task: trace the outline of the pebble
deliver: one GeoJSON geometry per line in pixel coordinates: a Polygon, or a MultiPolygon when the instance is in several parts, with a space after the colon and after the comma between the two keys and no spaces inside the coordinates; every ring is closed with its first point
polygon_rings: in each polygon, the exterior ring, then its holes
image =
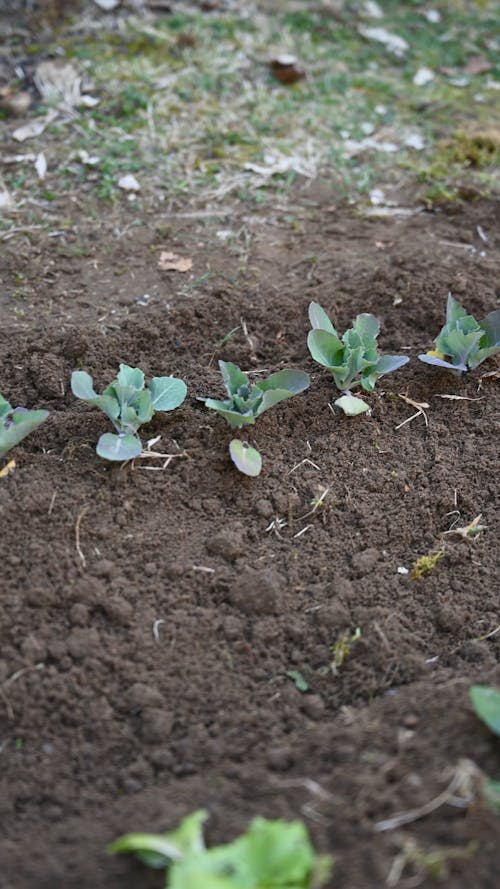
{"type": "Polygon", "coordinates": [[[147,708],[142,712],[142,737],[146,743],[163,743],[168,739],[172,731],[174,720],[172,712],[159,709],[147,708]]]}
{"type": "Polygon", "coordinates": [[[306,694],[303,698],[300,708],[302,712],[312,720],[320,720],[324,717],[325,709],[325,705],[323,700],[320,695],[310,695],[306,694]]]}
{"type": "Polygon", "coordinates": [[[284,578],[273,570],[258,570],[246,569],[234,582],[229,591],[228,596],[230,603],[248,615],[258,615],[275,614],[279,609],[280,594],[285,584],[284,578]]]}
{"type": "Polygon", "coordinates": [[[352,559],[352,567],[358,576],[363,576],[371,572],[381,557],[380,551],[375,548],[370,547],[354,555],[352,559]]]}
{"type": "Polygon", "coordinates": [[[218,533],[206,541],[206,548],[209,554],[220,556],[229,562],[233,562],[240,556],[244,555],[247,551],[248,547],[241,531],[237,530],[229,530],[218,533]]]}
{"type": "Polygon", "coordinates": [[[292,749],[289,747],[282,747],[272,748],[268,753],[267,759],[268,767],[272,770],[281,772],[286,771],[292,767],[294,763],[294,757],[292,749]]]}

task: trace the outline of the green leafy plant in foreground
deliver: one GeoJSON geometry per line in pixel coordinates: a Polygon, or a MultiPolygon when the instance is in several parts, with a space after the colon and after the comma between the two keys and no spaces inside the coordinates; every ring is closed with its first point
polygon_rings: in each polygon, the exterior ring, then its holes
{"type": "Polygon", "coordinates": [[[479,322],[462,307],[450,293],[447,301],[446,322],[435,341],[435,349],[418,356],[422,362],[462,372],[475,368],[488,358],[500,352],[500,310],[496,310],[489,314],[483,321],[479,322]]]}
{"type": "Polygon", "coordinates": [[[331,871],[332,859],[328,856],[316,856],[305,827],[301,822],[273,821],[258,817],[251,822],[246,832],[232,842],[207,849],[204,842],[202,826],[208,815],[201,809],[184,818],[176,830],[161,835],[147,834],[130,834],[119,839],[107,847],[110,853],[134,852],[144,862],[152,867],[168,869],[165,889],[318,889],[325,884],[331,871]]]}
{"type": "Polygon", "coordinates": [[[329,317],[323,308],[317,303],[312,302],[309,307],[309,317],[312,328],[308,335],[307,343],[312,358],[331,372],[337,388],[343,392],[342,396],[334,404],[350,416],[366,412],[369,406],[363,400],[352,395],[350,390],[360,385],[367,393],[372,391],[379,377],[398,369],[407,363],[409,358],[405,356],[379,355],[376,342],[380,327],[378,320],[373,315],[364,313],[357,316],[353,323],[353,327],[346,331],[340,339],[329,317]]]}
{"type": "MultiPolygon", "coordinates": [[[[470,692],[471,701],[476,714],[488,727],[493,733],[500,737],[500,690],[486,686],[477,685],[471,687],[470,692]]],[[[483,786],[483,798],[490,809],[496,814],[500,815],[500,781],[485,776],[483,786]]]]}
{"type": "Polygon", "coordinates": [[[13,408],[0,394],[0,458],[4,457],[11,449],[39,426],[47,417],[49,412],[45,410],[28,410],[23,407],[13,408]]]}
{"type": "MultiPolygon", "coordinates": [[[[247,375],[237,365],[227,362],[219,361],[219,366],[228,397],[225,401],[208,398],[201,398],[206,407],[215,411],[226,420],[231,427],[239,429],[247,425],[253,425],[257,417],[276,404],[307,389],[310,383],[309,374],[298,370],[283,370],[273,374],[265,380],[252,384],[247,375]]],[[[240,471],[250,476],[257,476],[261,470],[260,452],[235,438],[230,444],[230,457],[240,471]]]]}
{"type": "Polygon", "coordinates": [[[140,369],[121,364],[117,378],[100,395],[94,391],[92,378],[86,371],[76,371],[72,373],[71,386],[74,396],[101,409],[112,422],[117,433],[104,433],[99,439],[96,450],[98,455],[108,460],[124,461],[139,456],[143,450],[137,432],[140,427],[151,420],[156,411],[171,411],[183,403],[188,389],[182,380],[172,377],[154,377],[146,386],[144,374],[140,369]]]}
{"type": "Polygon", "coordinates": [[[473,707],[477,715],[496,735],[500,736],[500,690],[487,686],[478,685],[470,687],[470,695],[473,707]]]}

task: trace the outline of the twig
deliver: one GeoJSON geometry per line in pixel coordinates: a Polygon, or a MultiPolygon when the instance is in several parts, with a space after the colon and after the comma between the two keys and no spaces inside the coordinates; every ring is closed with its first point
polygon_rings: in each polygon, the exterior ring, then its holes
{"type": "Polygon", "coordinates": [[[426,816],[430,814],[448,802],[463,808],[468,807],[474,798],[471,786],[471,777],[478,777],[479,771],[476,765],[471,760],[463,759],[458,764],[452,779],[446,788],[432,800],[418,808],[405,812],[397,814],[387,819],[375,823],[374,828],[377,832],[381,832],[397,828],[426,816]],[[462,794],[459,798],[454,795],[462,790],[462,794]],[[466,790],[466,796],[462,795],[466,790]]]}
{"type": "Polygon", "coordinates": [[[82,509],[78,515],[76,520],[75,529],[75,543],[77,552],[82,562],[83,567],[87,566],[86,565],[86,560],[80,545],[80,529],[82,520],[88,511],[90,507],[87,506],[82,509]]]}
{"type": "Polygon", "coordinates": [[[394,428],[396,431],[419,416],[423,416],[427,429],[429,425],[428,419],[424,409],[429,409],[430,405],[425,402],[420,403],[402,394],[398,394],[398,397],[417,409],[417,412],[394,428]]]}
{"type": "Polygon", "coordinates": [[[315,469],[319,471],[321,471],[319,466],[318,466],[312,461],[308,458],[304,458],[303,460],[298,463],[290,470],[286,473],[287,476],[291,474],[299,468],[304,464],[306,463],[313,467],[315,469]]]}
{"type": "Polygon", "coordinates": [[[25,674],[36,670],[40,670],[44,668],[45,664],[42,662],[38,663],[38,664],[22,668],[10,676],[0,687],[0,696],[4,702],[9,720],[14,720],[14,711],[6,694],[5,695],[5,690],[16,681],[25,674]]]}

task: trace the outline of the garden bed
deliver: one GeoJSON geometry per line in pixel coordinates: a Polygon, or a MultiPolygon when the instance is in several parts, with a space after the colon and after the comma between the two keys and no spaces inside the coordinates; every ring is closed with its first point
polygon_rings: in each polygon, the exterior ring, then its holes
{"type": "MultiPolygon", "coordinates": [[[[128,830],[168,829],[197,806],[210,810],[209,839],[232,839],[254,815],[305,819],[316,847],[336,856],[331,889],[383,887],[395,858],[412,838],[424,853],[451,847],[468,855],[448,863],[455,889],[495,887],[500,863],[500,822],[481,801],[478,783],[466,808],[445,805],[397,830],[376,830],[379,821],[425,805],[443,791],[467,758],[486,774],[499,776],[498,746],[472,712],[467,692],[473,682],[499,683],[499,634],[484,638],[499,626],[493,475],[498,437],[498,384],[493,360],[461,378],[416,361],[441,328],[449,290],[479,318],[497,306],[499,258],[494,202],[478,202],[450,212],[420,213],[405,219],[365,219],[349,208],[337,209],[317,190],[262,215],[236,211],[145,215],[141,225],[125,201],[96,226],[75,217],[79,245],[33,231],[5,241],[0,343],[1,391],[11,402],[50,409],[49,420],[13,452],[17,468],[0,481],[2,572],[0,611],[1,886],[10,889],[160,887],[161,876],[126,858],[108,858],[105,844],[128,830]],[[107,428],[104,416],[76,402],[68,385],[73,368],[89,369],[99,390],[114,377],[120,361],[142,368],[147,375],[175,374],[188,382],[188,399],[177,412],[156,417],[143,438],[161,435],[157,449],[177,455],[163,471],[146,471],[152,462],[110,466],[95,455],[95,441],[107,428]],[[319,301],[343,331],[357,312],[371,311],[381,320],[381,349],[411,355],[411,364],[378,383],[369,417],[349,418],[329,410],[336,394],[330,377],[310,360],[307,350],[307,305],[319,301]],[[227,455],[230,430],[195,397],[221,393],[218,357],[252,371],[299,367],[312,373],[311,389],[261,417],[249,436],[263,454],[263,472],[257,480],[240,476],[227,455]],[[163,247],[194,259],[192,275],[158,271],[156,251],[163,247]],[[444,534],[456,522],[463,527],[480,513],[486,529],[474,540],[444,534]],[[412,580],[411,568],[419,556],[445,551],[428,575],[412,580]],[[361,630],[344,663],[332,671],[335,644],[361,630]],[[395,429],[417,409],[399,396],[429,404],[426,413],[395,429]],[[309,691],[298,691],[289,671],[299,671],[309,691]],[[234,327],[240,327],[220,349],[216,347],[234,327]]],[[[398,885],[405,886],[417,865],[408,864],[398,885]]],[[[423,887],[435,884],[421,863],[423,887]]]]}

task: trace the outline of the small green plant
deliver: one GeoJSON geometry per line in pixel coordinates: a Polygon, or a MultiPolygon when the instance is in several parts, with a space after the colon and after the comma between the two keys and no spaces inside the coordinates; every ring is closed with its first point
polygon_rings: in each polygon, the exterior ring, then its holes
{"type": "Polygon", "coordinates": [[[422,556],[413,563],[411,574],[411,579],[415,580],[419,579],[434,569],[438,562],[444,555],[444,551],[441,550],[433,554],[429,554],[422,556]]]}
{"type": "Polygon", "coordinates": [[[145,863],[153,867],[167,869],[166,889],[319,889],[329,879],[332,863],[330,856],[317,856],[312,847],[305,826],[300,822],[273,821],[258,817],[251,822],[246,832],[232,842],[207,849],[204,842],[202,827],[208,814],[202,809],[184,818],[176,830],[161,835],[147,834],[130,834],[119,839],[108,847],[110,853],[133,852],[145,863]]]}
{"type": "Polygon", "coordinates": [[[372,392],[379,377],[398,369],[407,363],[409,358],[405,356],[379,355],[376,342],[380,327],[379,323],[373,315],[364,313],[357,316],[353,323],[353,327],[346,331],[340,339],[328,315],[319,304],[312,302],[309,307],[309,317],[312,328],[308,335],[307,343],[312,358],[331,372],[336,386],[343,394],[334,404],[350,416],[365,413],[369,407],[362,399],[354,397],[349,390],[360,385],[367,392],[372,392]]]}
{"type": "Polygon", "coordinates": [[[462,372],[476,368],[487,358],[500,352],[500,310],[496,310],[490,313],[483,321],[479,322],[462,307],[450,293],[447,301],[446,322],[435,341],[435,349],[418,356],[421,362],[462,372]]]}
{"type": "Polygon", "coordinates": [[[188,389],[182,380],[172,377],[154,377],[146,386],[144,374],[140,369],[121,364],[117,378],[99,395],[94,391],[92,378],[86,371],[76,371],[72,373],[71,386],[74,396],[101,409],[111,421],[116,430],[116,434],[108,433],[101,435],[96,448],[97,454],[107,460],[120,461],[128,460],[141,455],[142,445],[137,433],[140,427],[151,420],[156,411],[171,411],[183,403],[188,389]]]}
{"type": "Polygon", "coordinates": [[[47,417],[49,412],[45,410],[28,410],[23,407],[13,408],[0,394],[0,458],[3,458],[11,449],[39,426],[47,417]]]}
{"type": "Polygon", "coordinates": [[[330,666],[333,675],[336,676],[351,652],[352,646],[362,638],[361,630],[358,626],[353,634],[349,631],[344,631],[333,645],[331,649],[333,656],[330,666]]]}
{"type": "MultiPolygon", "coordinates": [[[[225,401],[208,398],[201,398],[206,407],[215,411],[226,420],[231,427],[240,429],[244,426],[254,424],[258,416],[281,401],[289,398],[307,389],[310,383],[309,374],[298,370],[283,370],[273,374],[265,380],[252,384],[247,375],[237,365],[227,362],[219,361],[219,366],[228,397],[225,401]]],[[[238,470],[250,476],[257,476],[261,470],[260,452],[235,438],[230,444],[230,455],[238,470]]]]}

